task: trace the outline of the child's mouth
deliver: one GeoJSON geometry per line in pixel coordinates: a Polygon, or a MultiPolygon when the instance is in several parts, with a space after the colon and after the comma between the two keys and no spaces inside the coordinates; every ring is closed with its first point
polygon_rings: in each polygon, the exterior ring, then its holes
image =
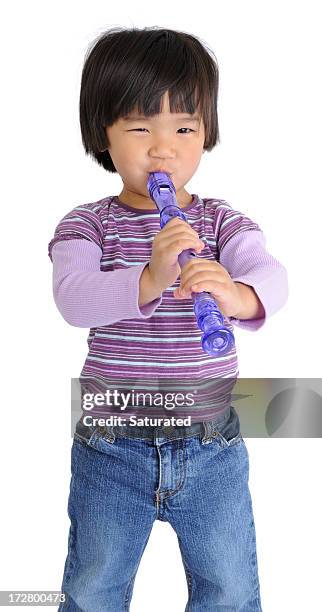
{"type": "Polygon", "coordinates": [[[152,170],[147,174],[154,173],[164,173],[170,176],[174,175],[172,174],[174,173],[171,173],[165,170],[152,170]]]}

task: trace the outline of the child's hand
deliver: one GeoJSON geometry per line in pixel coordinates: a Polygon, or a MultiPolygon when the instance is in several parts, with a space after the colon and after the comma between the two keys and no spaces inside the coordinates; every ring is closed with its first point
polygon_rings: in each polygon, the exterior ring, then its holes
{"type": "Polygon", "coordinates": [[[155,288],[162,292],[174,283],[177,279],[180,273],[180,266],[178,262],[178,256],[184,250],[190,248],[194,249],[197,253],[201,251],[205,245],[199,238],[197,232],[185,221],[177,217],[175,217],[162,228],[154,238],[152,246],[152,255],[149,264],[150,278],[155,288]]]}
{"type": "Polygon", "coordinates": [[[191,297],[191,292],[199,292],[206,291],[210,292],[224,316],[233,316],[242,310],[241,296],[237,285],[231,278],[226,269],[220,264],[212,260],[193,258],[181,269],[180,288],[175,289],[174,297],[179,298],[184,298],[191,297]]]}

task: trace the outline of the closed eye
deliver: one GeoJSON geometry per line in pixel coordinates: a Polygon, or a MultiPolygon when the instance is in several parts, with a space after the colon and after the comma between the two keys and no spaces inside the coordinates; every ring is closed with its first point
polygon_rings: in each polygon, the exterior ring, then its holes
{"type": "MultiPolygon", "coordinates": [[[[128,130],[131,131],[137,131],[146,130],[146,128],[135,128],[137,129],[128,130]]],[[[189,130],[189,132],[188,133],[193,132],[195,131],[189,128],[180,128],[180,130],[189,130]]],[[[185,134],[187,134],[187,133],[186,131],[185,134]]]]}

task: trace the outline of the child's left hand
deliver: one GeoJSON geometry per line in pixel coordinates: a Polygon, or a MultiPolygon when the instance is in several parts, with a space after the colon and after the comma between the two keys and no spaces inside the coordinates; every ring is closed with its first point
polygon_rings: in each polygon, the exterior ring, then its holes
{"type": "Polygon", "coordinates": [[[206,259],[193,258],[182,268],[180,278],[180,288],[176,288],[174,292],[174,297],[178,299],[187,298],[191,297],[191,292],[200,292],[205,291],[210,292],[217,304],[221,312],[225,316],[235,316],[238,312],[242,310],[242,306],[240,293],[236,284],[231,278],[226,269],[218,262],[206,259]]]}

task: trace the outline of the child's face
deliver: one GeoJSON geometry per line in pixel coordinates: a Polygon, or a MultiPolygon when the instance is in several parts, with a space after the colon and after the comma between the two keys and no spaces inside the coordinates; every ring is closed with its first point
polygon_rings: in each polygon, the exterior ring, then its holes
{"type": "Polygon", "coordinates": [[[105,128],[110,144],[108,150],[116,169],[123,181],[125,189],[133,194],[149,198],[147,187],[148,173],[155,171],[164,171],[170,174],[178,195],[197,170],[203,151],[205,132],[202,116],[193,121],[188,113],[170,113],[168,96],[167,92],[163,99],[163,106],[160,114],[147,118],[133,119],[139,115],[134,112],[130,113],[130,119],[121,118],[110,127],[105,128]]]}

